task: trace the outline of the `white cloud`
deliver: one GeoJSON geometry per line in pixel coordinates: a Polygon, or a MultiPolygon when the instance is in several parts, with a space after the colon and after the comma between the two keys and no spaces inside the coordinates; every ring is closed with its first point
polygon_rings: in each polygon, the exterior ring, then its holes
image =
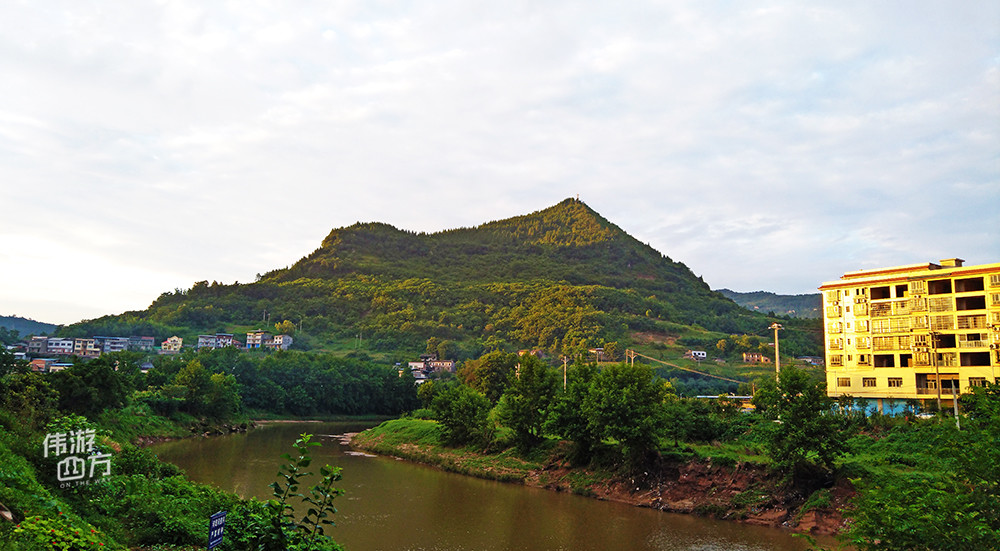
{"type": "Polygon", "coordinates": [[[1000,7],[985,3],[947,5],[931,2],[767,4],[604,2],[374,4],[369,2],[216,4],[185,2],[89,3],[66,2],[0,4],[0,66],[5,67],[0,106],[0,194],[7,208],[0,227],[11,252],[32,240],[73,244],[67,256],[5,253],[4,264],[81,265],[105,278],[89,279],[69,271],[37,281],[15,272],[0,276],[0,308],[46,288],[37,313],[19,306],[24,314],[55,322],[137,307],[125,294],[155,298],[160,292],[201,279],[250,280],[253,274],[288,264],[311,251],[331,228],[372,219],[423,232],[465,226],[536,210],[577,194],[607,218],[672,258],[684,262],[713,286],[798,293],[857,268],[961,256],[975,263],[1000,260],[995,201],[1000,192],[1000,7]]]}

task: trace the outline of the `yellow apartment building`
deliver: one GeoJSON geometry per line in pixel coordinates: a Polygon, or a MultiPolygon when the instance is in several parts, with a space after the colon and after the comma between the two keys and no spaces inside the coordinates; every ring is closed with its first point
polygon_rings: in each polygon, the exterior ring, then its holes
{"type": "Polygon", "coordinates": [[[1000,376],[1000,263],[964,267],[963,259],[953,258],[930,263],[848,272],[836,281],[825,282],[822,286],[828,395],[835,397],[846,395],[870,399],[879,411],[900,410],[907,399],[925,401],[942,399],[942,406],[951,407],[954,394],[969,392],[969,387],[997,381],[1000,376]]]}

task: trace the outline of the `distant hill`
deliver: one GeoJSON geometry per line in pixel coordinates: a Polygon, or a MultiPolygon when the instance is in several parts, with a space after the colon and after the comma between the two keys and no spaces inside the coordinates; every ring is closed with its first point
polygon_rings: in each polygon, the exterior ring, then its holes
{"type": "Polygon", "coordinates": [[[198,333],[224,331],[238,334],[251,328],[274,329],[274,323],[288,320],[302,328],[295,336],[295,347],[336,349],[364,345],[364,349],[382,351],[423,348],[429,339],[448,341],[471,357],[489,349],[539,348],[554,354],[577,353],[610,341],[629,343],[635,334],[675,337],[686,332],[715,332],[705,338],[758,331],[768,326],[763,315],[749,312],[710,288],[688,268],[633,238],[578,200],[567,199],[549,208],[513,218],[430,234],[409,232],[381,223],[360,223],[332,230],[320,247],[291,266],[266,273],[250,284],[195,283],[190,289],[164,293],[145,310],[104,317],[62,328],[59,333],[71,337],[97,334],[195,337],[198,333]]]}
{"type": "Polygon", "coordinates": [[[21,336],[32,335],[49,334],[56,330],[58,325],[40,322],[33,320],[17,316],[0,316],[0,326],[9,330],[17,330],[21,336]]]}
{"type": "Polygon", "coordinates": [[[794,295],[781,295],[770,292],[758,291],[745,293],[737,292],[727,289],[720,289],[716,291],[745,308],[765,313],[772,312],[776,314],[802,318],[822,318],[821,301],[821,294],[817,293],[794,295]]]}

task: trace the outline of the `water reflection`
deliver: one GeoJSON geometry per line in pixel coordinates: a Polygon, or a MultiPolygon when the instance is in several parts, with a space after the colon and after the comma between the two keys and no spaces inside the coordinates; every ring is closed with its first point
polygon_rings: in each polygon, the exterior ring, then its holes
{"type": "Polygon", "coordinates": [[[351,551],[374,550],[451,551],[472,550],[579,551],[619,549],[661,551],[786,551],[807,549],[805,542],[779,530],[666,513],[544,490],[475,479],[385,457],[369,457],[348,454],[335,435],[362,429],[367,426],[345,423],[285,423],[268,425],[251,433],[164,443],[153,448],[163,459],[183,467],[192,479],[212,484],[245,496],[270,497],[269,483],[275,481],[281,454],[293,452],[291,445],[301,432],[316,434],[323,447],[313,448],[314,467],[327,463],[343,467],[345,496],[338,498],[333,536],[351,551]]]}

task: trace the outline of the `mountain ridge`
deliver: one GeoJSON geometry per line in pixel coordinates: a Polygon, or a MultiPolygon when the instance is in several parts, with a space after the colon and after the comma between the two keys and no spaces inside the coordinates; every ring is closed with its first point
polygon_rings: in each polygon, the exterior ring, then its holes
{"type": "Polygon", "coordinates": [[[268,329],[274,321],[287,320],[306,329],[296,334],[296,346],[307,348],[341,347],[365,334],[372,349],[385,351],[420,348],[430,338],[460,343],[469,358],[490,349],[538,348],[555,354],[576,353],[613,341],[629,342],[636,333],[677,336],[689,327],[715,332],[706,343],[731,334],[753,332],[767,325],[761,315],[749,312],[713,290],[686,266],[642,243],[576,199],[567,199],[553,206],[524,215],[433,233],[415,233],[376,221],[332,229],[318,248],[288,267],[267,272],[250,284],[197,281],[191,288],[162,293],[146,310],[101,318],[60,330],[70,337],[90,334],[152,334],[164,338],[174,332],[190,336],[212,331],[236,333],[251,328],[268,329]]]}
{"type": "Polygon", "coordinates": [[[765,312],[773,312],[777,314],[803,318],[822,318],[822,296],[819,292],[813,293],[790,295],[777,294],[768,291],[738,292],[725,288],[714,290],[745,308],[765,312]]]}

